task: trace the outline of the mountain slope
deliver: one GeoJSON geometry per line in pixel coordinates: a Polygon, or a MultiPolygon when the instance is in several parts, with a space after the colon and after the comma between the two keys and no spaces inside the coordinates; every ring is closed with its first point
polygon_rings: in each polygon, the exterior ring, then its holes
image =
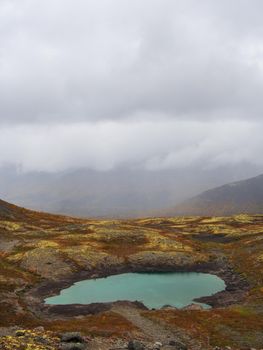
{"type": "Polygon", "coordinates": [[[178,205],[173,208],[168,210],[165,214],[170,216],[177,215],[185,215],[218,216],[231,215],[243,213],[250,213],[259,214],[263,213],[263,175],[262,175],[245,180],[228,184],[209,190],[178,205]]]}
{"type": "MultiPolygon", "coordinates": [[[[1,233],[2,235],[8,226],[12,231],[15,227],[19,228],[22,224],[25,230],[32,228],[35,224],[36,228],[47,229],[55,225],[57,226],[74,223],[81,223],[84,221],[82,219],[66,216],[36,211],[24,208],[7,202],[0,199],[0,242],[1,240],[1,233]],[[15,223],[14,228],[11,223],[15,223]]],[[[1,243],[0,245],[0,254],[1,252],[1,243]]]]}
{"type": "Polygon", "coordinates": [[[4,201],[0,199],[0,219],[3,220],[18,220],[25,217],[27,210],[14,205],[4,201]]]}

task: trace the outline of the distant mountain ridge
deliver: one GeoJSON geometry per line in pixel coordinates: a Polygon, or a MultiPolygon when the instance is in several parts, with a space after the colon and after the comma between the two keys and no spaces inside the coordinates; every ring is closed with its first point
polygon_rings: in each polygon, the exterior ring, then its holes
{"type": "Polygon", "coordinates": [[[244,213],[263,214],[263,174],[259,175],[259,176],[240,181],[227,184],[204,192],[166,211],[165,215],[169,216],[180,215],[217,216],[226,216],[244,213]]]}
{"type": "Polygon", "coordinates": [[[104,172],[81,169],[70,172],[56,173],[52,174],[35,172],[27,173],[19,173],[12,169],[0,169],[0,198],[6,201],[0,204],[0,210],[7,215],[12,215],[6,202],[14,203],[19,206],[42,212],[89,218],[94,217],[126,218],[152,216],[197,215],[229,215],[242,212],[253,213],[263,213],[263,175],[243,181],[234,182],[238,174],[244,179],[250,178],[251,174],[235,169],[230,170],[225,169],[215,170],[209,172],[188,170],[157,172],[121,169],[104,172]],[[207,189],[214,187],[214,189],[198,194],[207,189]],[[220,187],[216,187],[225,183],[230,183],[220,187]],[[189,200],[184,200],[193,197],[189,200]]]}
{"type": "MultiPolygon", "coordinates": [[[[259,176],[236,182],[233,182],[204,192],[167,210],[159,211],[152,211],[148,216],[222,216],[227,216],[245,213],[250,214],[263,214],[263,174],[259,175],[259,176]]],[[[38,216],[45,215],[52,216],[52,214],[40,213],[14,205],[0,199],[0,220],[22,220],[26,218],[31,218],[36,215],[38,216]]]]}
{"type": "Polygon", "coordinates": [[[177,169],[161,171],[151,171],[139,169],[114,169],[107,171],[96,171],[89,169],[78,169],[55,173],[35,172],[18,172],[15,167],[0,167],[0,198],[20,206],[34,210],[73,216],[88,217],[128,218],[132,217],[153,216],[164,208],[170,208],[195,195],[209,188],[215,187],[231,181],[235,181],[237,174],[245,179],[256,174],[255,170],[246,172],[245,164],[238,168],[226,168],[207,170],[190,168],[186,169],[177,169]]]}

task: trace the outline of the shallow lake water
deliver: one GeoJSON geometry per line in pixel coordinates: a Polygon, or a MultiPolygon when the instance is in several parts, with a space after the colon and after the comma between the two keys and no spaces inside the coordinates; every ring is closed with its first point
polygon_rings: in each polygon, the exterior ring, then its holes
{"type": "MultiPolygon", "coordinates": [[[[181,308],[193,302],[193,299],[204,296],[209,296],[225,289],[225,285],[224,281],[215,275],[200,273],[179,273],[128,273],[110,276],[105,278],[100,278],[81,281],[74,284],[70,287],[61,291],[59,295],[48,298],[44,301],[48,304],[87,304],[101,302],[112,302],[120,300],[139,301],[143,302],[148,308],[160,308],[165,305],[169,305],[181,308]]],[[[209,305],[202,304],[205,308],[209,305]]]]}

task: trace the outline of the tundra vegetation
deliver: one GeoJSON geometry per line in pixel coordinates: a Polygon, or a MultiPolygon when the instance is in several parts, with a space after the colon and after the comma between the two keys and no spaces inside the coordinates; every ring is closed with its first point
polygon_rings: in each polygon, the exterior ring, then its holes
{"type": "Polygon", "coordinates": [[[0,349],[57,349],[59,340],[58,334],[77,331],[94,342],[101,342],[100,348],[114,347],[115,342],[136,339],[143,341],[165,340],[161,337],[176,337],[191,349],[207,349],[228,346],[234,348],[263,348],[263,215],[241,215],[229,217],[191,217],[151,218],[128,220],[86,220],[31,211],[0,201],[0,336],[0,349]],[[76,281],[94,276],[102,276],[129,271],[201,271],[215,273],[226,280],[227,290],[209,298],[203,298],[214,307],[206,311],[193,306],[183,310],[167,307],[157,310],[148,310],[138,303],[113,303],[105,305],[81,306],[48,306],[43,304],[44,298],[53,294],[76,281]]]}

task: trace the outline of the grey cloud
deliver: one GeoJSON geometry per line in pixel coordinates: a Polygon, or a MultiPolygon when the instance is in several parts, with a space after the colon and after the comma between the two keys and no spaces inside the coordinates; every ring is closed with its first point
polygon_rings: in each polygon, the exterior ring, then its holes
{"type": "Polygon", "coordinates": [[[170,120],[163,121],[144,121],[85,123],[79,123],[47,126],[31,125],[1,127],[0,149],[6,150],[0,154],[0,165],[11,163],[20,164],[23,171],[61,171],[73,168],[85,167],[98,170],[105,171],[123,166],[133,169],[162,170],[172,169],[191,168],[209,169],[227,165],[248,163],[263,169],[263,164],[261,153],[263,147],[262,132],[263,122],[229,121],[214,122],[178,121],[170,120]]]}
{"type": "Polygon", "coordinates": [[[39,170],[54,172],[73,168],[84,167],[105,171],[123,166],[134,169],[159,170],[190,168],[208,169],[236,164],[245,164],[252,168],[263,169],[262,156],[263,106],[262,102],[263,80],[263,26],[262,22],[263,2],[259,0],[199,0],[48,0],[44,1],[26,0],[1,0],[0,5],[0,150],[0,165],[11,163],[20,164],[24,171],[39,170]]]}
{"type": "Polygon", "coordinates": [[[244,118],[261,119],[263,110],[261,93],[263,86],[263,47],[261,14],[263,10],[263,3],[257,0],[247,1],[222,0],[218,1],[168,0],[77,0],[49,0],[41,2],[30,0],[6,0],[0,2],[0,119],[2,124],[33,122],[85,122],[121,119],[132,119],[147,115],[149,119],[161,114],[168,118],[200,120],[244,118]]]}

